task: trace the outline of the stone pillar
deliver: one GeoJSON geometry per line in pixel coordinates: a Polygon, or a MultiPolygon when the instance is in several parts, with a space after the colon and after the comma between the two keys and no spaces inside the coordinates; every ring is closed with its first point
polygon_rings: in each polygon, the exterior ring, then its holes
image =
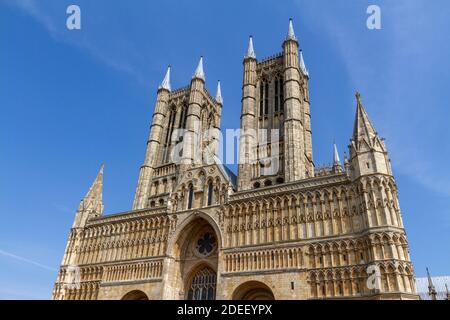
{"type": "Polygon", "coordinates": [[[238,177],[238,189],[239,191],[251,189],[252,169],[252,165],[256,160],[256,122],[256,92],[257,76],[256,71],[257,61],[254,56],[249,55],[245,57],[243,62],[244,72],[242,94],[241,126],[239,152],[238,177]]]}
{"type": "Polygon", "coordinates": [[[304,158],[304,125],[302,121],[304,119],[300,89],[301,85],[300,80],[299,60],[298,51],[298,42],[294,39],[288,39],[283,43],[284,73],[284,111],[285,115],[284,124],[284,159],[285,181],[288,182],[299,180],[306,177],[306,168],[304,158]]]}
{"type": "Polygon", "coordinates": [[[164,130],[164,122],[168,108],[169,97],[170,93],[168,89],[160,88],[157,95],[157,101],[154,112],[149,138],[147,144],[147,148],[144,163],[141,167],[133,207],[134,210],[142,209],[146,207],[149,190],[153,169],[156,165],[158,150],[159,152],[163,132],[164,130]]]}

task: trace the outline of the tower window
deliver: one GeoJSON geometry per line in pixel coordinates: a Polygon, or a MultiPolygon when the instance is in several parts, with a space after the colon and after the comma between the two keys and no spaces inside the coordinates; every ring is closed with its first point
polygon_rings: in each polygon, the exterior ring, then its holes
{"type": "Polygon", "coordinates": [[[264,89],[265,92],[264,93],[264,113],[266,116],[269,112],[269,85],[266,81],[264,89]]]}
{"type": "Polygon", "coordinates": [[[192,208],[193,200],[193,188],[192,184],[189,188],[188,201],[188,209],[191,209],[192,208]]]}
{"type": "Polygon", "coordinates": [[[185,129],[186,127],[187,115],[187,111],[188,107],[186,106],[184,106],[182,110],[181,119],[181,124],[180,128],[185,129]]]}
{"type": "Polygon", "coordinates": [[[165,152],[163,161],[164,163],[169,161],[169,150],[171,143],[172,136],[175,123],[175,114],[176,114],[174,110],[173,109],[170,113],[169,122],[168,120],[169,127],[167,128],[167,132],[165,140],[165,152]]]}
{"type": "Polygon", "coordinates": [[[263,116],[264,112],[264,99],[263,101],[264,93],[264,84],[262,83],[260,83],[260,113],[259,111],[260,116],[263,116]]]}
{"type": "Polygon", "coordinates": [[[275,92],[274,107],[274,111],[277,112],[278,112],[279,108],[279,82],[277,78],[275,81],[275,92]]]}
{"type": "Polygon", "coordinates": [[[207,205],[210,206],[212,205],[213,199],[213,185],[211,181],[208,184],[208,192],[207,205]]]}
{"type": "Polygon", "coordinates": [[[291,282],[291,290],[294,290],[294,282],[291,282]]]}
{"type": "Polygon", "coordinates": [[[284,99],[283,88],[283,78],[277,78],[274,83],[274,93],[275,91],[274,98],[274,111],[275,113],[280,111],[283,112],[284,99]]]}
{"type": "Polygon", "coordinates": [[[278,82],[279,87],[280,105],[280,109],[282,113],[284,110],[284,97],[283,78],[281,78],[278,82]]]}

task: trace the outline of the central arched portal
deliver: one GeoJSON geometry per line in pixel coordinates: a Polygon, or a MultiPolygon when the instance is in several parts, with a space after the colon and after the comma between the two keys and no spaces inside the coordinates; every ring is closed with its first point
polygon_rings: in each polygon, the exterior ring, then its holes
{"type": "Polygon", "coordinates": [[[268,286],[261,282],[257,281],[249,281],[242,284],[236,288],[231,299],[236,300],[275,300],[274,295],[272,291],[268,286]]]}
{"type": "Polygon", "coordinates": [[[214,300],[216,296],[218,260],[218,252],[220,244],[220,240],[217,229],[213,227],[214,221],[203,214],[196,217],[181,228],[173,248],[173,256],[174,260],[173,267],[173,284],[177,291],[178,296],[174,296],[174,298],[192,300],[214,300]]]}
{"type": "Polygon", "coordinates": [[[123,296],[121,300],[149,300],[147,295],[143,292],[139,290],[136,290],[129,292],[123,296]]]}

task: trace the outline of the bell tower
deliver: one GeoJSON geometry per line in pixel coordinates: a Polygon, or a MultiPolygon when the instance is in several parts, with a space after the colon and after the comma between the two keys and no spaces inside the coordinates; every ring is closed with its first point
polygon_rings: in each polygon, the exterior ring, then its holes
{"type": "Polygon", "coordinates": [[[294,32],[292,18],[289,22],[288,32],[282,46],[282,52],[258,61],[255,54],[252,36],[249,41],[248,50],[243,62],[244,68],[241,119],[240,150],[238,172],[238,190],[249,190],[272,185],[299,180],[314,176],[314,165],[312,155],[312,138],[310,120],[310,109],[308,88],[309,74],[306,68],[302,53],[299,49],[299,44],[294,32]]]}

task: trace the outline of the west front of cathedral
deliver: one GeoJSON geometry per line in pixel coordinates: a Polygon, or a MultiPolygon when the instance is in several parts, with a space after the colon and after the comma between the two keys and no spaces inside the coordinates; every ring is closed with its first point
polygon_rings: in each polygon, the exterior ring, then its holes
{"type": "Polygon", "coordinates": [[[309,76],[291,20],[280,53],[262,60],[256,58],[252,37],[243,61],[242,103],[237,176],[218,160],[219,138],[213,134],[204,142],[196,143],[204,131],[219,131],[223,102],[219,82],[215,98],[206,89],[202,57],[188,86],[173,91],[170,82],[170,67],[159,87],[144,162],[141,166],[132,211],[103,216],[103,166],[77,210],[53,292],[53,299],[84,300],[110,299],[121,300],[173,299],[201,300],[224,299],[252,300],[291,299],[417,299],[414,273],[399,205],[397,189],[385,143],[376,131],[362,103],[361,95],[357,94],[355,121],[347,158],[342,163],[334,145],[333,165],[317,169],[313,160],[311,120],[308,83],[309,76]],[[278,131],[277,139],[271,136],[261,143],[251,132],[278,131]],[[200,161],[193,161],[197,149],[203,152],[200,161]],[[180,161],[174,161],[173,154],[180,156],[180,161]]]}

